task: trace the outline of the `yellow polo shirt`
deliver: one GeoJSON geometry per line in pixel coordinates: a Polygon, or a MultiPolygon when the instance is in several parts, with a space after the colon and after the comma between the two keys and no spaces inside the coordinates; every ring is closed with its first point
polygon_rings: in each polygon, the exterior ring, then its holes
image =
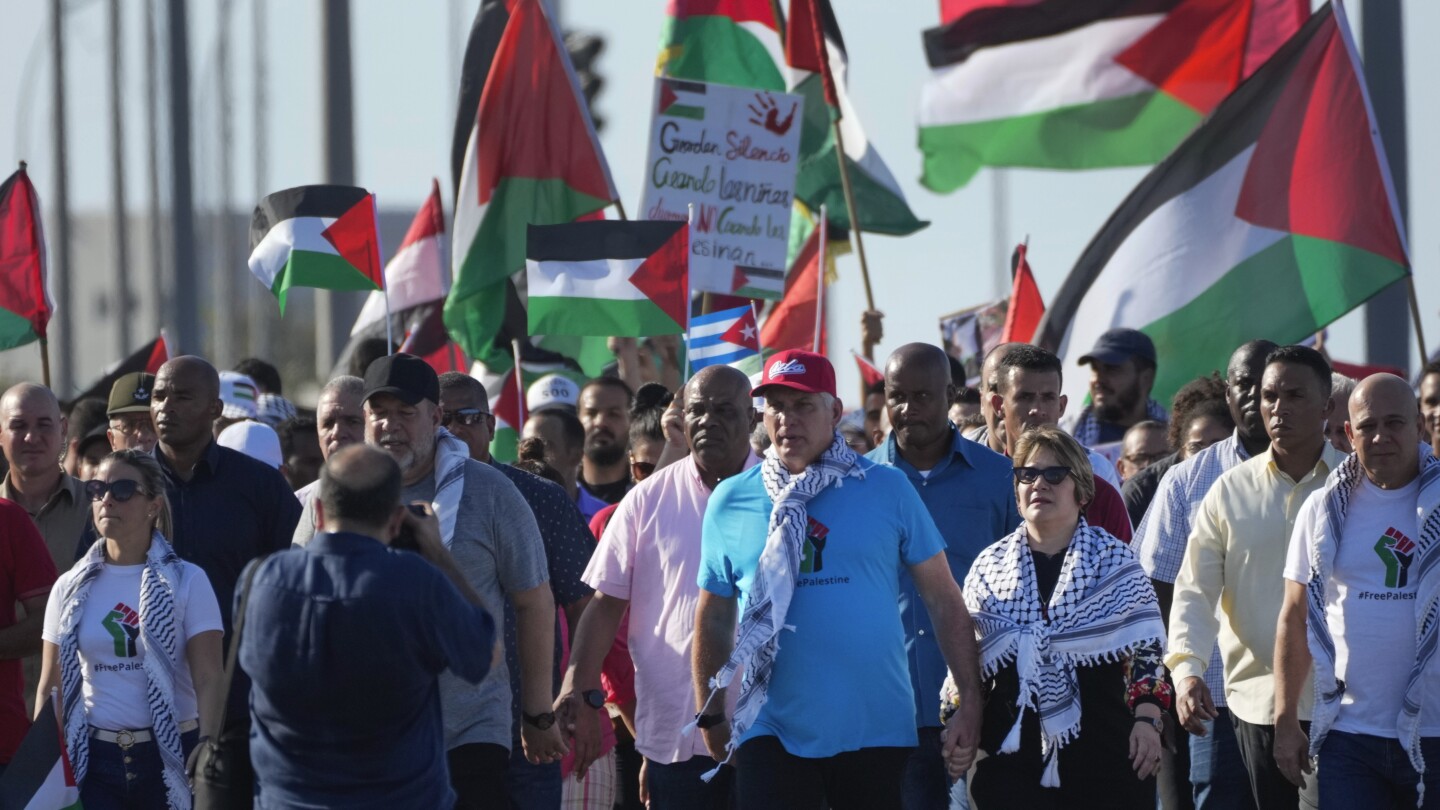
{"type": "MultiPolygon", "coordinates": [[[[1284,568],[1289,539],[1300,508],[1311,493],[1322,488],[1328,473],[1346,457],[1327,443],[1315,467],[1298,482],[1279,470],[1268,450],[1221,475],[1197,509],[1180,572],[1176,580],[1169,629],[1167,662],[1177,683],[1188,676],[1202,676],[1217,639],[1223,660],[1227,703],[1233,714],[1249,724],[1273,724],[1275,686],[1273,665],[1276,630],[1285,590],[1284,568]]],[[[1299,707],[1300,719],[1309,719],[1313,690],[1305,689],[1299,707]]]]}

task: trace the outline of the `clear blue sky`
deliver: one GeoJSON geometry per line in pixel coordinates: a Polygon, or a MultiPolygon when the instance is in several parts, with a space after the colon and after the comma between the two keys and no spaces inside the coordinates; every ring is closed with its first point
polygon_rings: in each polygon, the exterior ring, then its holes
{"type": "MultiPolygon", "coordinates": [[[[938,341],[937,317],[995,297],[990,173],[955,194],[940,197],[920,188],[914,121],[919,90],[927,70],[919,42],[920,32],[938,21],[937,3],[926,1],[833,0],[851,58],[851,95],[871,139],[904,187],[917,214],[935,224],[907,239],[870,236],[866,244],[878,307],[888,314],[882,354],[906,341],[938,341]]],[[[358,182],[376,192],[383,207],[416,208],[436,175],[446,187],[455,90],[453,71],[477,2],[356,0],[353,11],[358,182]]],[[[636,210],[640,193],[651,88],[664,0],[562,0],[565,27],[602,33],[609,44],[599,63],[607,84],[598,104],[607,122],[601,138],[628,210],[636,210]]],[[[320,5],[316,0],[268,0],[269,168],[265,191],[315,181],[321,176],[320,5]]],[[[1013,170],[1003,255],[1028,233],[1039,287],[1048,301],[1089,239],[1144,172],[1134,169],[1071,173],[1013,170]]],[[[1428,340],[1440,342],[1440,277],[1433,271],[1440,261],[1440,157],[1433,134],[1440,129],[1440,98],[1428,80],[1440,74],[1440,2],[1405,0],[1411,190],[1409,239],[1428,340]]],[[[252,161],[252,0],[233,0],[229,21],[220,26],[218,1],[191,3],[190,25],[197,205],[210,208],[218,203],[217,116],[214,64],[219,35],[230,36],[235,84],[236,210],[251,209],[257,198],[252,161]]],[[[0,26],[12,46],[0,51],[0,168],[26,158],[43,199],[52,196],[48,3],[37,0],[0,0],[0,26]]],[[[106,2],[69,0],[68,59],[72,207],[78,210],[102,210],[109,202],[106,2]]],[[[143,1],[125,1],[126,129],[131,207],[144,208],[143,1]]],[[[858,342],[858,315],[864,300],[854,256],[840,260],[840,282],[831,288],[831,350],[841,374],[841,392],[855,390],[853,363],[839,362],[858,342]]],[[[1360,316],[1354,313],[1331,330],[1331,352],[1340,359],[1364,359],[1360,316]]]]}

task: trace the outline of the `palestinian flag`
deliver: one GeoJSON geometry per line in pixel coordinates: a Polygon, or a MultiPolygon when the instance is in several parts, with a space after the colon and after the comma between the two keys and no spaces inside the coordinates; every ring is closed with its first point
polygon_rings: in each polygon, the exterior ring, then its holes
{"type": "Polygon", "coordinates": [[[631,337],[684,333],[687,321],[689,298],[688,269],[689,246],[688,223],[666,221],[604,221],[528,227],[527,268],[529,326],[531,333],[631,337]]]}
{"type": "Polygon", "coordinates": [[[762,328],[760,338],[761,346],[773,350],[801,349],[825,354],[827,341],[822,310],[822,274],[829,258],[826,254],[828,249],[826,229],[823,221],[802,248],[788,272],[783,298],[772,306],[762,328]],[[817,325],[819,330],[817,346],[817,325]]]}
{"type": "Polygon", "coordinates": [[[1017,246],[1012,258],[1013,275],[1011,292],[1006,309],[1006,316],[1000,339],[1001,343],[1016,342],[1029,343],[1032,339],[1046,309],[1026,257],[1029,246],[1022,244],[1017,246]]]}
{"type": "Polygon", "coordinates": [[[494,52],[476,112],[471,116],[465,156],[457,188],[452,257],[453,284],[444,307],[445,324],[467,354],[498,370],[510,365],[508,346],[496,345],[503,329],[511,338],[524,335],[511,333],[519,299],[511,278],[525,267],[525,227],[529,224],[566,223],[604,208],[618,198],[565,48],[540,0],[513,0],[506,25],[494,52]]]}
{"type": "Polygon", "coordinates": [[[862,384],[867,389],[884,384],[884,375],[876,366],[857,352],[851,349],[851,353],[855,360],[862,384]]]}
{"type": "Polygon", "coordinates": [[[157,374],[160,367],[174,355],[164,329],[159,336],[142,346],[123,359],[107,367],[104,374],[88,388],[76,397],[74,401],[91,397],[107,399],[116,380],[125,375],[136,372],[143,372],[153,375],[157,374]]]}
{"type": "Polygon", "coordinates": [[[268,195],[256,208],[251,222],[249,270],[276,296],[283,316],[288,289],[296,287],[362,291],[384,289],[374,195],[359,187],[324,185],[294,187],[268,195]]]}
{"type": "Polygon", "coordinates": [[[432,179],[431,193],[414,218],[399,248],[384,269],[384,290],[371,291],[352,329],[352,338],[377,324],[383,336],[388,297],[388,311],[403,322],[405,313],[418,306],[443,300],[449,290],[451,281],[446,253],[447,247],[444,211],[437,179],[432,179]]]}
{"type": "MultiPolygon", "coordinates": [[[[1261,337],[1283,344],[1301,341],[1409,273],[1410,267],[1389,174],[1366,93],[1360,63],[1341,9],[1325,6],[1135,189],[1087,247],[1041,321],[1038,342],[1055,350],[1071,365],[1109,327],[1136,327],[1153,338],[1159,359],[1153,397],[1165,401],[1188,380],[1224,366],[1236,345],[1261,337]]],[[[1067,391],[1075,402],[1083,393],[1083,374],[1067,375],[1067,391]]]]}
{"type": "Polygon", "coordinates": [[[662,47],[657,66],[657,75],[735,86],[784,91],[786,84],[780,28],[773,0],[668,0],[667,17],[662,33],[662,47]]]}
{"type": "Polygon", "coordinates": [[[37,720],[31,727],[0,777],[0,808],[20,810],[81,810],[80,794],[68,755],[57,705],[53,690],[37,720]]]}
{"type": "Polygon", "coordinates": [[[22,161],[19,169],[0,185],[0,350],[13,348],[45,338],[49,321],[55,309],[48,287],[48,274],[42,220],[37,193],[22,161]]]}
{"type": "Polygon", "coordinates": [[[1302,24],[1308,14],[1309,0],[954,0],[945,13],[959,15],[925,34],[925,51],[933,74],[922,89],[919,142],[924,158],[923,185],[944,194],[965,185],[983,165],[1076,169],[1153,164],[1163,158],[1302,24]]]}
{"type": "Polygon", "coordinates": [[[844,153],[862,231],[905,236],[930,224],[915,217],[891,171],[867,137],[847,93],[848,54],[829,0],[791,0],[786,43],[786,60],[792,68],[789,91],[805,96],[800,152],[795,193],[813,211],[824,205],[832,227],[847,229],[852,227],[841,178],[833,120],[838,119],[844,146],[844,153]]]}
{"type": "Polygon", "coordinates": [[[589,378],[570,359],[529,348],[522,348],[521,383],[517,386],[515,375],[517,371],[513,364],[507,371],[497,374],[489,372],[483,365],[477,364],[470,373],[484,384],[488,395],[490,408],[495,417],[495,427],[490,448],[491,456],[500,463],[508,463],[516,460],[519,435],[527,416],[524,397],[519,387],[527,390],[537,379],[550,374],[562,374],[582,386],[589,378]]]}

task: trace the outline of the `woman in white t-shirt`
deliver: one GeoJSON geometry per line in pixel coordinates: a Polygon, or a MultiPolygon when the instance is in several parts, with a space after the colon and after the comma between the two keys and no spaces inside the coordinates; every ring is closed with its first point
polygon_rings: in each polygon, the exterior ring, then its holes
{"type": "Polygon", "coordinates": [[[84,807],[90,808],[190,808],[192,799],[184,766],[189,753],[219,718],[202,716],[199,708],[211,706],[221,671],[222,624],[216,596],[202,569],[179,559],[166,539],[170,518],[163,472],[154,458],[138,450],[114,451],[100,463],[96,479],[86,483],[99,539],[52,588],[44,620],[41,676],[36,701],[38,716],[52,688],[60,688],[67,745],[84,807]]]}

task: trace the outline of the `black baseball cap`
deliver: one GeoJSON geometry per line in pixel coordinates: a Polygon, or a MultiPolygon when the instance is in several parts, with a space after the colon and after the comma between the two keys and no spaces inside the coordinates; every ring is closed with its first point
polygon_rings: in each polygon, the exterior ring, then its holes
{"type": "Polygon", "coordinates": [[[1133,357],[1142,357],[1152,364],[1156,364],[1156,350],[1150,337],[1138,330],[1126,328],[1114,328],[1103,333],[1089,352],[1079,358],[1078,365],[1086,365],[1098,361],[1105,364],[1118,365],[1133,357]]]}
{"type": "Polygon", "coordinates": [[[135,412],[149,412],[152,391],[156,376],[143,372],[133,372],[122,376],[115,381],[110,391],[107,407],[107,417],[112,417],[119,414],[135,412]]]}
{"type": "Polygon", "coordinates": [[[439,397],[438,377],[434,369],[422,359],[405,352],[376,358],[366,370],[364,379],[363,400],[367,401],[374,395],[383,393],[393,395],[409,405],[414,405],[425,399],[438,405],[439,397]]]}

